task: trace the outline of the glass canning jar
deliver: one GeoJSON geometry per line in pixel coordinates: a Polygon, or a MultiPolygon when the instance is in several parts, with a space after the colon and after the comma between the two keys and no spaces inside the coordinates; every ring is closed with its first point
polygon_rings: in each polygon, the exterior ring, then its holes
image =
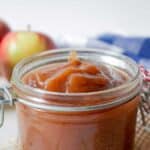
{"type": "Polygon", "coordinates": [[[30,57],[21,61],[14,69],[11,82],[11,93],[12,93],[18,117],[19,131],[19,137],[22,149],[25,150],[133,150],[134,146],[134,141],[136,121],[137,111],[139,105],[142,80],[139,68],[135,62],[128,57],[105,50],[95,49],[74,49],[78,54],[80,58],[98,63],[102,63],[122,70],[129,74],[131,78],[129,81],[120,86],[102,91],[83,93],[64,93],[44,91],[44,90],[33,88],[26,85],[22,82],[22,77],[29,72],[40,67],[53,63],[62,62],[67,60],[69,54],[72,49],[60,49],[46,52],[30,57]]]}

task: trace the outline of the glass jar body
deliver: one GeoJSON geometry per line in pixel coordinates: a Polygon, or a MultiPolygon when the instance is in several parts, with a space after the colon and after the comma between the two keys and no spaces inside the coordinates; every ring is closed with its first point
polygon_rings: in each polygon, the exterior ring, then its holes
{"type": "Polygon", "coordinates": [[[15,104],[18,116],[19,132],[19,137],[22,149],[25,150],[109,150],[133,150],[134,146],[134,140],[136,121],[137,110],[140,99],[141,77],[137,65],[127,57],[101,50],[93,50],[89,49],[83,50],[76,50],[80,58],[98,63],[102,63],[122,70],[129,74],[131,78],[130,81],[125,84],[118,87],[102,91],[95,92],[70,94],[55,92],[50,92],[29,87],[22,82],[22,77],[27,73],[42,66],[53,63],[67,61],[70,50],[65,49],[65,50],[52,51],[28,58],[17,65],[13,72],[12,81],[13,90],[17,100],[15,104]]]}
{"type": "Polygon", "coordinates": [[[72,113],[70,112],[66,113],[46,111],[41,110],[32,108],[24,105],[20,103],[16,103],[17,113],[19,117],[19,129],[21,144],[23,150],[58,150],[56,149],[65,150],[109,150],[133,150],[134,145],[134,141],[136,121],[137,109],[139,102],[139,96],[135,97],[135,98],[128,102],[119,106],[110,109],[88,112],[84,112],[72,113]]]}

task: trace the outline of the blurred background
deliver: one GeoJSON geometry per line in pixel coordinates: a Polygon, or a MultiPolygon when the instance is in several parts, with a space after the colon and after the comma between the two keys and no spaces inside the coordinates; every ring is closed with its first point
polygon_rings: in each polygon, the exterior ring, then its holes
{"type": "MultiPolygon", "coordinates": [[[[49,36],[55,42],[56,48],[63,47],[86,47],[107,48],[110,50],[115,50],[119,52],[123,53],[133,58],[139,63],[145,64],[147,68],[149,68],[150,60],[150,0],[11,0],[0,0],[0,17],[10,28],[12,32],[19,31],[27,31],[30,24],[30,31],[35,31],[43,33],[49,36]]],[[[5,122],[4,126],[0,130],[0,144],[7,142],[8,138],[12,138],[16,137],[17,133],[16,117],[14,109],[8,109],[5,116],[5,122]]],[[[0,50],[6,51],[4,47],[7,42],[6,38],[4,43],[0,50]]],[[[0,68],[2,71],[2,67],[6,68],[6,72],[9,69],[5,66],[1,66],[0,63],[0,68]]],[[[5,84],[1,79],[0,83],[1,87],[5,84]]],[[[0,62],[3,57],[0,53],[0,62]]]]}
{"type": "Polygon", "coordinates": [[[9,1],[11,0],[1,1],[0,8],[0,17],[6,20],[14,30],[26,30],[27,24],[31,25],[33,30],[39,30],[50,34],[53,36],[63,35],[67,34],[74,35],[87,36],[91,36],[102,33],[107,32],[122,33],[128,35],[141,35],[145,36],[150,35],[150,0],[123,0],[125,1],[117,0],[37,0],[17,0],[9,1]]]}

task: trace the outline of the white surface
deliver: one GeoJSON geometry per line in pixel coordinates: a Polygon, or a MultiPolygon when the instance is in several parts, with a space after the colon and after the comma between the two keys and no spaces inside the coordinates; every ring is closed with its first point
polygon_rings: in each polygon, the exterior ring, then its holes
{"type": "MultiPolygon", "coordinates": [[[[54,37],[61,35],[68,35],[68,34],[72,36],[77,35],[83,37],[94,35],[99,33],[108,32],[116,32],[133,35],[150,35],[150,0],[4,0],[0,0],[0,17],[6,20],[14,30],[25,30],[28,23],[32,26],[33,30],[37,30],[48,33],[54,37]]],[[[6,141],[7,139],[15,136],[17,131],[16,120],[16,116],[14,111],[8,110],[5,116],[5,122],[4,127],[0,129],[0,144],[6,141]]]]}
{"type": "Polygon", "coordinates": [[[4,125],[1,129],[0,127],[0,145],[4,144],[13,139],[17,138],[17,122],[15,110],[13,107],[13,109],[7,108],[5,114],[5,120],[4,125]]]}
{"type": "Polygon", "coordinates": [[[36,30],[44,31],[54,36],[70,34],[71,35],[89,36],[104,32],[118,32],[127,34],[150,35],[150,1],[148,0],[11,0],[1,0],[0,5],[0,16],[9,22],[13,29],[18,29],[22,30],[26,29],[27,24],[31,24],[32,28],[36,30]]]}

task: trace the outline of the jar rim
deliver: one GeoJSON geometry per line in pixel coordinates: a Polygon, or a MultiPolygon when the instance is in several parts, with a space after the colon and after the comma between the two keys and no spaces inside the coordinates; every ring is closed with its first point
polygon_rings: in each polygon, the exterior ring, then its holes
{"type": "Polygon", "coordinates": [[[105,93],[105,94],[108,93],[115,91],[121,88],[128,87],[134,81],[137,79],[140,73],[140,69],[137,67],[137,72],[135,76],[128,82],[125,82],[125,83],[113,88],[104,90],[91,92],[73,93],[66,93],[58,92],[48,91],[36,88],[31,87],[22,83],[21,80],[17,81],[18,80],[17,75],[18,77],[18,73],[22,65],[31,60],[32,60],[37,57],[41,57],[43,56],[51,53],[51,54],[60,52],[68,50],[69,51],[76,49],[75,50],[77,49],[77,51],[90,50],[94,51],[92,52],[102,51],[106,54],[112,55],[116,57],[122,58],[129,61],[136,66],[138,66],[137,65],[135,61],[128,57],[118,53],[114,52],[109,52],[105,50],[105,52],[101,49],[86,49],[88,48],[83,49],[71,48],[67,48],[65,49],[56,49],[40,53],[29,57],[24,59],[18,63],[15,67],[12,75],[12,79],[16,85],[16,86],[24,89],[25,90],[29,90],[33,92],[38,92],[42,94],[48,94],[62,96],[65,94],[65,96],[83,96],[105,93]]]}
{"type": "Polygon", "coordinates": [[[103,94],[112,93],[118,90],[124,89],[129,87],[135,85],[134,88],[139,84],[139,81],[136,79],[139,79],[140,75],[140,71],[135,61],[128,57],[118,53],[101,49],[81,48],[83,49],[77,48],[67,48],[63,49],[57,49],[51,50],[34,55],[24,59],[18,63],[15,67],[13,71],[12,78],[12,84],[14,84],[18,89],[22,91],[26,91],[26,93],[32,93],[44,95],[57,96],[73,97],[84,96],[88,96],[99,95],[103,94]],[[90,92],[86,93],[65,93],[48,91],[36,88],[34,88],[24,84],[18,77],[18,74],[23,65],[32,60],[34,60],[39,57],[42,57],[49,54],[53,54],[67,52],[73,51],[71,50],[74,50],[78,52],[86,51],[98,53],[102,53],[109,56],[114,57],[118,59],[125,60],[129,62],[131,64],[136,68],[136,72],[135,74],[130,81],[118,86],[113,88],[100,91],[90,92]]]}

